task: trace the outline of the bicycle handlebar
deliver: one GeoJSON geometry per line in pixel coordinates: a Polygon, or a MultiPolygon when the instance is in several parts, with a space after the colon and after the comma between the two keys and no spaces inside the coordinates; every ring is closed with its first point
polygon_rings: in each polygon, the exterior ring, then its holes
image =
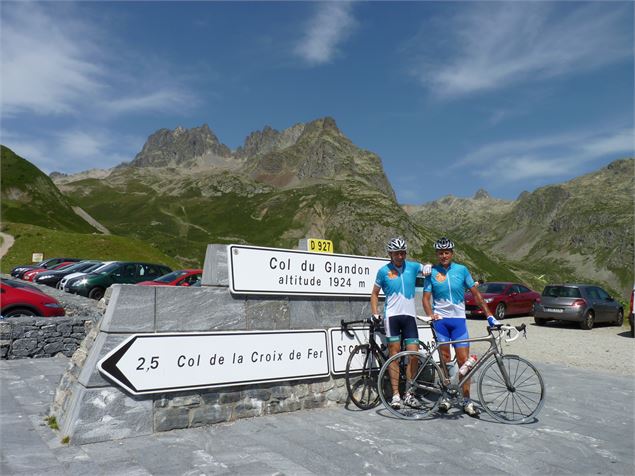
{"type": "Polygon", "coordinates": [[[504,325],[500,325],[489,328],[496,330],[507,331],[507,336],[511,336],[512,331],[515,331],[515,335],[509,339],[505,339],[505,342],[509,343],[514,341],[519,338],[522,332],[525,337],[526,335],[526,324],[524,323],[518,326],[504,325]]]}

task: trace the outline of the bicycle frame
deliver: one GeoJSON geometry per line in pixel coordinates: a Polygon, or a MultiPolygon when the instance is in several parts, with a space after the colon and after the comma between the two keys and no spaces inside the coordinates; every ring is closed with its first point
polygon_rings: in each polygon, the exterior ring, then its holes
{"type": "Polygon", "coordinates": [[[498,337],[489,331],[489,336],[442,342],[438,342],[430,349],[425,352],[443,377],[442,386],[446,390],[451,384],[446,362],[440,349],[441,346],[460,343],[483,342],[489,342],[490,346],[485,353],[476,363],[456,384],[457,388],[461,388],[477,371],[481,367],[493,356],[497,361],[502,374],[505,380],[505,383],[509,390],[513,390],[508,374],[499,357],[502,353],[499,347],[498,337]],[[433,358],[436,351],[439,355],[439,363],[433,358]]]}

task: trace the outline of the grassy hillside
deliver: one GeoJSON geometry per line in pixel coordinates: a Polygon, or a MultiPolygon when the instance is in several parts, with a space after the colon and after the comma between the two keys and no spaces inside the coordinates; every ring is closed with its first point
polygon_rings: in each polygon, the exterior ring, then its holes
{"type": "Polygon", "coordinates": [[[0,182],[0,209],[3,222],[11,222],[33,224],[47,228],[84,233],[91,233],[96,231],[93,227],[74,213],[68,201],[59,191],[49,177],[28,161],[18,156],[6,146],[0,146],[1,161],[0,182]]]}
{"type": "Polygon", "coordinates": [[[0,264],[0,270],[4,273],[8,273],[14,266],[31,263],[32,252],[43,252],[45,258],[60,256],[76,257],[88,259],[117,260],[130,260],[164,264],[176,269],[184,266],[179,261],[168,256],[146,242],[130,238],[110,235],[84,234],[54,230],[37,226],[15,223],[4,223],[2,231],[14,236],[16,241],[0,264]]]}
{"type": "Polygon", "coordinates": [[[504,202],[489,198],[460,199],[447,197],[414,209],[413,218],[416,223],[425,223],[432,228],[444,227],[446,233],[463,240],[468,240],[480,249],[507,262],[510,268],[521,275],[537,289],[549,282],[573,281],[595,283],[609,289],[616,296],[626,296],[630,291],[633,281],[634,241],[633,191],[635,187],[635,158],[618,160],[597,171],[561,184],[542,187],[530,193],[524,193],[514,202],[504,202]]]}

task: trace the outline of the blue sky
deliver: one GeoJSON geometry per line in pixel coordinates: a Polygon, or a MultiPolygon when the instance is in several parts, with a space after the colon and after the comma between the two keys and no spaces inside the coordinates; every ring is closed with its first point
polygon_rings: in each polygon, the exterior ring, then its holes
{"type": "Polygon", "coordinates": [[[333,116],[343,132],[359,147],[377,152],[401,203],[423,203],[446,195],[471,196],[481,187],[497,198],[515,199],[520,193],[596,170],[615,159],[633,155],[634,99],[633,2],[402,2],[271,2],[29,2],[1,2],[1,142],[46,171],[72,172],[109,167],[134,158],[150,134],[160,128],[193,127],[207,123],[222,141],[235,150],[249,133],[269,125],[279,130],[324,116],[333,116]]]}

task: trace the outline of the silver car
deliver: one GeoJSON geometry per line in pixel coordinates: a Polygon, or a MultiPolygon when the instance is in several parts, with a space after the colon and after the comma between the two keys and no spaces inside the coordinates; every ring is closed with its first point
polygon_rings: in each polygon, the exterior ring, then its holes
{"type": "Polygon", "coordinates": [[[534,318],[536,325],[543,325],[550,320],[571,321],[578,322],[583,330],[590,330],[596,322],[610,322],[618,326],[622,326],[624,317],[624,311],[620,303],[616,301],[602,288],[594,285],[582,284],[553,284],[545,287],[542,293],[540,302],[535,305],[534,318]]]}

